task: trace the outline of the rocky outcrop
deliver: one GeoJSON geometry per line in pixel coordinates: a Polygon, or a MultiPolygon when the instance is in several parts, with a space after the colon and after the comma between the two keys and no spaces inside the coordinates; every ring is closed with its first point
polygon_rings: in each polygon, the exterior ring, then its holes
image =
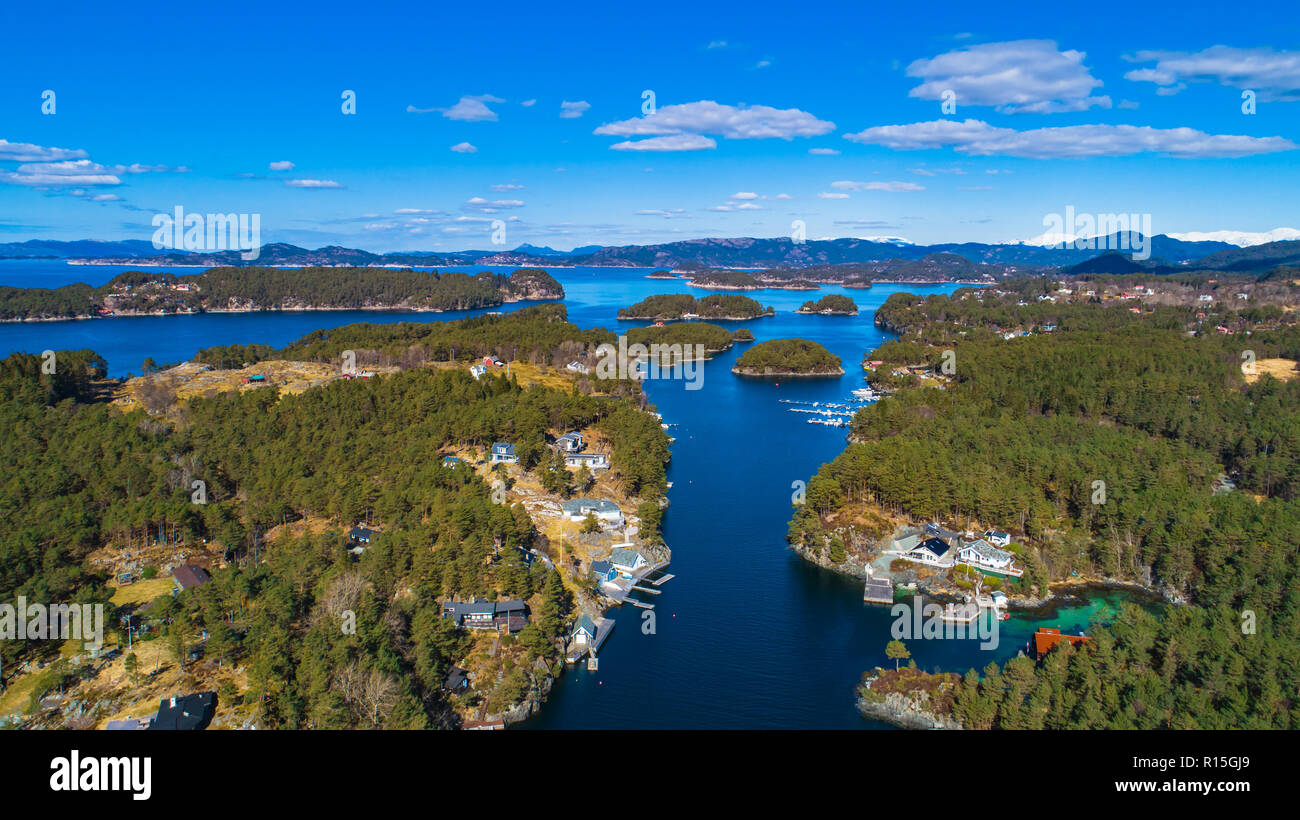
{"type": "Polygon", "coordinates": [[[872,686],[879,678],[878,674],[867,678],[859,688],[857,704],[860,713],[866,718],[888,723],[906,729],[930,729],[959,730],[963,728],[959,722],[947,714],[937,714],[932,708],[930,692],[924,690],[881,693],[873,690],[872,686]]]}

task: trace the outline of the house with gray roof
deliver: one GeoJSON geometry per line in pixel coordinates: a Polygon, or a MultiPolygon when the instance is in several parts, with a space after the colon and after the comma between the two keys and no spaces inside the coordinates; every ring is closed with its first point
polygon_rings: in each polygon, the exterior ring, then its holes
{"type": "Polygon", "coordinates": [[[583,521],[589,513],[595,516],[599,521],[616,526],[622,526],[624,522],[624,517],[618,505],[606,500],[587,498],[575,498],[563,503],[562,507],[564,516],[571,521],[583,521]]]}

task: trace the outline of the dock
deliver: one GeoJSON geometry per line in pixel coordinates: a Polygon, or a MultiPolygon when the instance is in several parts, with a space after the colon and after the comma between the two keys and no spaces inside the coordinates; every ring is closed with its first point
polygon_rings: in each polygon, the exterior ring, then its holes
{"type": "Polygon", "coordinates": [[[667,574],[659,578],[648,582],[655,586],[660,586],[664,583],[674,578],[676,576],[673,574],[667,574]]]}
{"type": "Polygon", "coordinates": [[[874,578],[868,577],[864,586],[864,601],[869,603],[888,604],[893,604],[893,586],[890,580],[886,578],[874,578]]]}
{"type": "Polygon", "coordinates": [[[643,609],[653,610],[655,605],[650,603],[640,601],[628,598],[626,602],[643,609]]]}
{"type": "Polygon", "coordinates": [[[650,594],[657,595],[662,594],[662,590],[653,588],[636,585],[633,585],[630,589],[650,594]]]}

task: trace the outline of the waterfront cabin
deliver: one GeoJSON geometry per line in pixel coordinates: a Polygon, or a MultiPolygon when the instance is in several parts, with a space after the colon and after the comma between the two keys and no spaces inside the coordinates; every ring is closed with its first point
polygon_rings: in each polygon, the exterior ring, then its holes
{"type": "Polygon", "coordinates": [[[609,561],[593,561],[590,568],[592,575],[596,578],[598,583],[604,583],[613,582],[618,576],[618,572],[609,561]]]}
{"type": "Polygon", "coordinates": [[[984,539],[980,539],[960,547],[956,561],[969,564],[977,568],[990,570],[998,572],[1007,572],[1012,569],[1013,555],[1009,552],[999,549],[984,539]]]}
{"type": "Polygon", "coordinates": [[[955,562],[950,554],[951,548],[948,542],[936,537],[929,537],[902,556],[911,561],[931,566],[947,568],[953,566],[955,562]]]}
{"type": "Polygon", "coordinates": [[[1077,636],[1062,634],[1059,629],[1054,628],[1040,627],[1032,638],[1031,646],[1038,660],[1042,660],[1054,647],[1063,642],[1076,646],[1090,641],[1089,637],[1081,635],[1077,636]]]}
{"type": "Polygon", "coordinates": [[[515,447],[512,443],[498,442],[494,442],[491,448],[490,455],[490,464],[507,463],[517,463],[519,459],[516,454],[515,447]]]}
{"type": "Polygon", "coordinates": [[[581,433],[576,431],[566,433],[558,437],[555,442],[555,446],[557,449],[567,453],[575,453],[584,449],[585,443],[581,433]]]}
{"type": "Polygon", "coordinates": [[[632,578],[636,572],[649,565],[648,559],[637,550],[620,547],[612,551],[609,561],[612,566],[622,576],[626,578],[632,578]]]}
{"type": "Polygon", "coordinates": [[[590,368],[584,363],[578,361],[574,361],[566,364],[566,369],[572,372],[583,374],[587,374],[590,372],[590,368]]]}
{"type": "Polygon", "coordinates": [[[584,614],[575,625],[570,637],[572,647],[577,648],[588,648],[594,645],[597,634],[597,629],[590,616],[584,614]]]}
{"type": "Polygon", "coordinates": [[[591,470],[603,470],[609,468],[609,459],[607,455],[602,453],[571,453],[565,456],[565,464],[569,467],[580,467],[585,465],[591,470]]]}
{"type": "Polygon", "coordinates": [[[579,522],[585,520],[589,513],[595,516],[599,521],[618,527],[624,526],[624,517],[618,506],[612,502],[606,500],[587,498],[576,498],[563,503],[562,507],[564,516],[570,521],[579,522]]]}
{"type": "Polygon", "coordinates": [[[486,366],[479,364],[475,364],[470,367],[469,370],[474,379],[479,380],[486,372],[486,366]]]}
{"type": "Polygon", "coordinates": [[[207,570],[199,566],[186,564],[174,568],[172,572],[174,581],[173,595],[177,595],[182,591],[203,585],[210,581],[210,575],[207,570]]]}
{"type": "Polygon", "coordinates": [[[1005,547],[1009,545],[1011,541],[1011,536],[1007,533],[998,531],[988,530],[983,533],[983,539],[998,547],[1005,547]]]}

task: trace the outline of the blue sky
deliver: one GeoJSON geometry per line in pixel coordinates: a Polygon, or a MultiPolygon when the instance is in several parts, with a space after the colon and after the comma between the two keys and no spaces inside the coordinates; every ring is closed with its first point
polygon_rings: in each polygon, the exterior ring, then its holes
{"type": "Polygon", "coordinates": [[[150,239],[154,213],[260,213],[263,240],[395,250],[489,249],[492,219],[506,222],[507,246],[652,243],[707,236],[782,236],[800,219],[808,236],[900,236],[916,242],[1027,240],[1044,232],[1044,215],[1061,212],[1150,214],[1154,234],[1299,228],[1296,191],[1300,188],[1300,27],[1292,5],[1262,3],[1226,11],[1131,3],[1089,12],[1058,4],[1000,8],[982,4],[783,4],[766,9],[667,3],[631,11],[617,4],[475,4],[446,9],[426,3],[284,4],[276,12],[230,2],[203,5],[142,3],[51,18],[32,3],[0,10],[0,142],[0,239],[150,239]],[[343,90],[356,92],[356,114],[341,113],[343,90]],[[1242,90],[1255,91],[1255,114],[1242,113],[1242,90]],[[655,113],[643,114],[644,90],[655,91],[655,113]],[[55,91],[53,115],[41,112],[46,89],[55,91]],[[954,92],[955,113],[942,110],[944,91],[954,92]]]}

